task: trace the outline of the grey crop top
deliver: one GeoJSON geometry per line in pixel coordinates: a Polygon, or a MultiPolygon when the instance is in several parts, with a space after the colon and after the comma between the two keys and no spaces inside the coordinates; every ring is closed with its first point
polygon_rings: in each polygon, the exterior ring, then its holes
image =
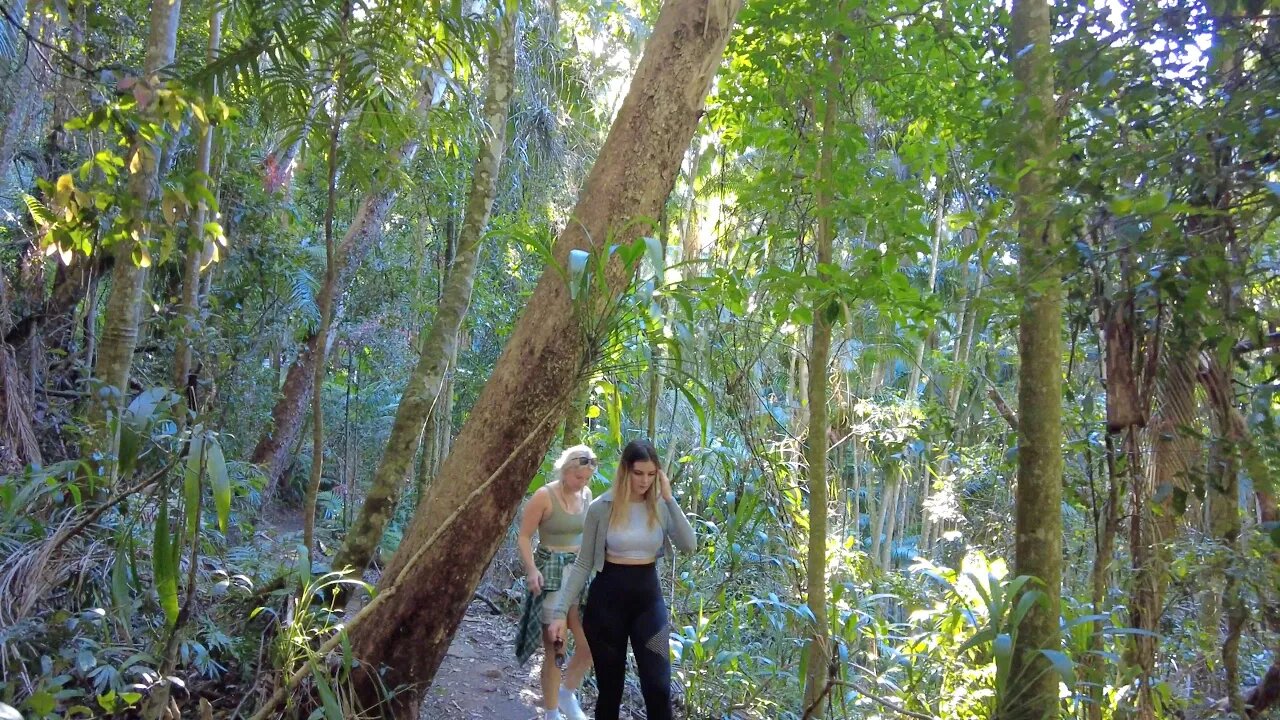
{"type": "Polygon", "coordinates": [[[643,561],[653,561],[661,551],[664,537],[664,529],[660,523],[649,524],[648,510],[644,504],[638,502],[630,504],[628,517],[625,523],[619,527],[609,526],[606,537],[606,555],[621,559],[643,561]]]}

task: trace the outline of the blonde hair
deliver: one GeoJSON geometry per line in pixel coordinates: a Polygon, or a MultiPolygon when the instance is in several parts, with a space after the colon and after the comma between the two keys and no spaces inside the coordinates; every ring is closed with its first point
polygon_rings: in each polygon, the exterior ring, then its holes
{"type": "Polygon", "coordinates": [[[596,459],[594,452],[590,447],[584,444],[580,444],[566,448],[556,460],[553,467],[554,471],[554,475],[557,480],[562,480],[569,462],[581,457],[596,459]]]}
{"type": "MultiPolygon", "coordinates": [[[[632,440],[623,450],[613,484],[613,499],[610,517],[610,526],[615,527],[626,522],[630,515],[630,504],[638,499],[633,498],[630,479],[633,466],[639,462],[651,461],[660,472],[661,466],[656,449],[648,440],[632,440]]],[[[651,528],[658,524],[658,498],[660,494],[659,481],[656,477],[647,492],[639,500],[645,503],[648,513],[648,523],[651,528]]]]}

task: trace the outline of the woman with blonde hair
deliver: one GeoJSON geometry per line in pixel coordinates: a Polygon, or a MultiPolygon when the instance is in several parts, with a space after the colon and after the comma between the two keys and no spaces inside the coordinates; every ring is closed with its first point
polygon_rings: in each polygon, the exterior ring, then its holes
{"type": "Polygon", "coordinates": [[[599,462],[589,446],[577,445],[563,451],[554,466],[557,479],[536,490],[524,508],[518,536],[519,553],[526,570],[528,593],[516,642],[516,653],[521,664],[527,661],[540,642],[546,654],[540,671],[546,720],[587,720],[575,695],[592,663],[592,657],[579,620],[581,585],[570,598],[564,595],[563,572],[575,559],[581,545],[585,517],[592,498],[589,482],[599,462]],[[551,608],[556,606],[567,608],[559,617],[566,617],[575,637],[575,651],[567,667],[563,667],[563,634],[558,639],[546,631],[552,621],[551,608]],[[538,536],[538,549],[533,551],[532,538],[536,529],[538,536]]]}
{"type": "Polygon", "coordinates": [[[554,639],[564,639],[569,599],[577,596],[591,572],[597,573],[589,589],[582,625],[594,660],[599,689],[595,720],[618,720],[625,675],[627,645],[630,640],[649,720],[670,720],[672,716],[670,683],[671,671],[667,609],[656,570],[656,557],[672,554],[672,544],[684,552],[692,552],[696,545],[693,528],[676,501],[653,444],[646,440],[634,440],[624,448],[612,489],[591,504],[586,516],[582,544],[575,563],[565,577],[561,596],[551,610],[553,621],[548,630],[554,639]]]}

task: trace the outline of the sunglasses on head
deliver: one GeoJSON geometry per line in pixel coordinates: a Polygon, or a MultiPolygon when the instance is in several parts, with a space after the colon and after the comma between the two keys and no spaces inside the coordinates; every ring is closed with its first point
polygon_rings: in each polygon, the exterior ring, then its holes
{"type": "Polygon", "coordinates": [[[588,457],[579,457],[575,458],[577,465],[582,466],[598,467],[598,460],[594,458],[588,457]]]}

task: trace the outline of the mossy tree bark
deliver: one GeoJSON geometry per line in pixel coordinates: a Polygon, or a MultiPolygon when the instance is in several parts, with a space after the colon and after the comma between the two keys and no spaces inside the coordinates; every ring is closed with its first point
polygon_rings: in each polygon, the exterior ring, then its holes
{"type": "Polygon", "coordinates": [[[1062,519],[1061,510],[1063,467],[1062,403],[1062,343],[1063,291],[1058,261],[1060,242],[1054,223],[1054,153],[1057,145],[1050,9],[1047,0],[1015,0],[1012,6],[1011,55],[1018,88],[1014,150],[1019,177],[1015,191],[1015,216],[1020,242],[1021,309],[1019,339],[1020,353],[1015,558],[1015,573],[1039,579],[1035,587],[1044,597],[1029,610],[1017,631],[1009,685],[1000,701],[999,716],[1007,720],[1039,720],[1058,717],[1059,676],[1043,651],[1058,651],[1062,558],[1062,519]]]}
{"type": "MultiPolygon", "coordinates": [[[[829,689],[828,668],[831,656],[827,611],[827,588],[825,575],[827,563],[828,499],[827,455],[829,447],[828,374],[833,322],[838,316],[838,305],[832,300],[815,306],[808,360],[807,399],[809,418],[805,447],[805,458],[808,470],[809,501],[808,512],[807,603],[812,615],[804,691],[805,716],[820,715],[829,689]]],[[[833,214],[834,155],[845,37],[837,33],[831,38],[827,85],[823,98],[822,123],[815,192],[817,230],[814,258],[815,271],[820,281],[830,281],[825,267],[832,263],[834,241],[836,232],[833,214]]]]}
{"type": "MultiPolygon", "coordinates": [[[[140,248],[138,240],[128,239],[116,244],[112,251],[114,258],[110,292],[105,313],[105,323],[94,368],[94,377],[102,386],[102,391],[94,395],[89,405],[90,421],[104,432],[108,419],[118,415],[126,404],[133,356],[138,340],[147,270],[134,256],[140,248]]],[[[150,12],[150,27],[142,82],[155,87],[159,82],[159,72],[174,61],[177,31],[181,13],[181,0],[154,0],[150,12]]],[[[138,159],[138,169],[129,178],[128,188],[139,236],[145,240],[149,234],[150,206],[158,190],[159,150],[141,139],[131,149],[138,159]]],[[[105,433],[99,442],[99,447],[115,456],[115,440],[105,433]]]]}

